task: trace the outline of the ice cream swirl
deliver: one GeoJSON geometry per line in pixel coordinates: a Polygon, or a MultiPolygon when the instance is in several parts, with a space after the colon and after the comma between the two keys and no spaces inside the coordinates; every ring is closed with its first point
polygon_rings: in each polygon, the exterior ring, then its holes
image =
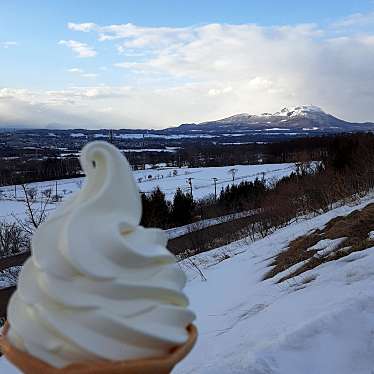
{"type": "Polygon", "coordinates": [[[80,161],[86,176],[82,189],[67,201],[36,230],[32,240],[32,255],[26,262],[20,274],[17,290],[11,298],[8,308],[10,327],[8,335],[10,342],[18,348],[31,354],[56,367],[63,367],[71,363],[99,359],[117,360],[161,356],[174,346],[182,344],[187,340],[186,326],[194,320],[195,316],[188,308],[188,300],[182,291],[186,280],[174,257],[166,248],[167,240],[166,234],[161,229],[145,228],[139,225],[142,212],[140,195],[127,160],[114,146],[105,142],[91,142],[83,148],[80,161]]]}

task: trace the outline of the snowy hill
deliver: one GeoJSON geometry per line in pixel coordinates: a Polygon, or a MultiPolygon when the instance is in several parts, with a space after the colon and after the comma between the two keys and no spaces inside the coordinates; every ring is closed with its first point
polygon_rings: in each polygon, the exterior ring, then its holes
{"type": "Polygon", "coordinates": [[[176,368],[175,373],[221,373],[292,374],[371,373],[374,366],[374,247],[352,253],[336,261],[330,261],[298,276],[278,284],[277,280],[292,270],[288,270],[268,280],[262,280],[274,256],[285,249],[290,241],[317,228],[321,228],[333,218],[343,216],[374,202],[372,195],[357,206],[343,206],[317,217],[299,222],[277,231],[264,239],[248,244],[245,240],[193,257],[192,262],[198,266],[206,278],[205,282],[191,262],[185,261],[183,266],[189,277],[187,292],[193,308],[197,313],[197,323],[200,335],[197,345],[189,357],[176,368]]]}
{"type": "MultiPolygon", "coordinates": [[[[374,195],[370,195],[354,205],[343,205],[314,218],[302,219],[262,239],[252,242],[245,239],[217,249],[197,255],[180,263],[188,278],[186,292],[190,300],[192,309],[196,311],[199,339],[191,354],[174,369],[175,374],[199,373],[208,374],[223,373],[280,374],[352,374],[372,373],[374,365],[374,247],[369,244],[374,242],[374,195]],[[288,280],[278,283],[284,277],[291,276],[304,260],[264,281],[264,276],[268,273],[276,256],[284,252],[297,237],[319,234],[318,244],[311,244],[311,258],[326,256],[328,261],[288,280]],[[356,224],[367,223],[364,232],[366,248],[361,250],[357,247],[354,252],[342,254],[338,260],[331,260],[332,251],[347,250],[338,246],[351,234],[345,230],[343,223],[353,228],[352,223],[356,224]],[[330,241],[324,238],[324,230],[331,230],[333,222],[340,229],[334,233],[340,237],[330,241]]],[[[0,372],[6,374],[20,373],[0,358],[0,372]]]]}
{"type": "Polygon", "coordinates": [[[333,133],[349,131],[365,131],[374,130],[374,124],[370,123],[352,123],[337,118],[332,115],[325,112],[319,107],[311,105],[303,105],[290,108],[284,108],[274,113],[263,113],[259,115],[244,113],[213,121],[204,122],[197,124],[188,124],[182,125],[177,129],[186,131],[191,130],[207,132],[232,131],[293,131],[298,130],[306,132],[313,131],[329,132],[333,133]]]}

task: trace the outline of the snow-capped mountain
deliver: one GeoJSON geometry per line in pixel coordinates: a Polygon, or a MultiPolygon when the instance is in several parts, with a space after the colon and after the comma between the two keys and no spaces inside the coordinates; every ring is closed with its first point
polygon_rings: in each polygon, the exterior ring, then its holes
{"type": "Polygon", "coordinates": [[[345,121],[325,112],[319,107],[311,105],[304,105],[291,108],[284,108],[274,113],[263,113],[259,115],[244,113],[217,120],[199,123],[200,124],[185,124],[178,127],[179,130],[186,131],[191,130],[209,132],[224,132],[231,131],[235,132],[252,131],[289,131],[294,130],[310,132],[311,131],[334,133],[340,132],[363,131],[367,131],[374,130],[374,124],[369,122],[363,123],[353,123],[345,121]]]}
{"type": "Polygon", "coordinates": [[[61,137],[66,143],[71,140],[75,142],[98,138],[107,139],[112,135],[114,139],[132,140],[139,143],[145,139],[152,139],[152,144],[164,147],[166,143],[179,146],[184,142],[217,143],[228,144],[281,141],[298,137],[313,136],[319,136],[327,134],[332,134],[374,131],[374,123],[369,122],[361,123],[353,123],[338,118],[313,105],[303,105],[290,108],[284,108],[273,113],[252,114],[244,113],[216,120],[198,123],[189,123],[163,129],[132,129],[126,128],[113,130],[103,129],[90,130],[86,129],[62,129],[58,130],[44,129],[3,129],[13,137],[17,144],[23,144],[23,136],[28,143],[30,136],[37,137],[39,143],[49,144],[50,140],[61,137]]]}

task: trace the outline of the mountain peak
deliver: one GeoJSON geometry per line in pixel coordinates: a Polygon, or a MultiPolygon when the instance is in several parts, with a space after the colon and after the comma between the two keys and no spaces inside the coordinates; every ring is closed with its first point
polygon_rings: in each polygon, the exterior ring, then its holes
{"type": "MultiPolygon", "coordinates": [[[[272,139],[275,139],[274,135],[278,136],[282,135],[295,136],[300,136],[308,135],[311,131],[313,134],[322,133],[338,133],[343,132],[374,131],[374,123],[351,123],[338,118],[326,112],[318,106],[312,105],[301,105],[292,107],[285,107],[279,111],[272,114],[267,112],[260,114],[253,114],[243,113],[220,119],[201,123],[194,127],[195,132],[197,127],[200,132],[206,131],[209,135],[223,133],[237,133],[241,136],[251,135],[258,137],[262,134],[266,134],[267,137],[273,135],[272,139]]],[[[193,127],[186,125],[182,125],[179,129],[183,131],[187,131],[193,127]]]]}
{"type": "Polygon", "coordinates": [[[296,106],[289,109],[287,108],[286,107],[277,112],[273,113],[274,116],[289,116],[287,117],[294,116],[306,116],[312,114],[326,114],[320,107],[312,105],[303,105],[299,106],[296,106]]]}

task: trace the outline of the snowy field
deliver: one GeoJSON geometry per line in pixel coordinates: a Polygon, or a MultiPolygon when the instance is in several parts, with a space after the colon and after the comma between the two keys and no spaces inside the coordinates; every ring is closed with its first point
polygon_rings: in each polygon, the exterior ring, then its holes
{"type": "MultiPolygon", "coordinates": [[[[232,176],[229,169],[236,169],[235,176],[235,183],[239,183],[244,180],[250,181],[263,176],[269,181],[276,180],[290,174],[295,168],[294,164],[285,164],[241,165],[218,167],[196,168],[171,168],[142,170],[134,171],[134,176],[138,184],[139,188],[142,192],[149,193],[158,186],[165,194],[167,199],[171,200],[175,192],[178,187],[187,193],[190,189],[187,179],[192,178],[193,195],[196,200],[214,194],[214,186],[212,178],[218,178],[217,185],[217,193],[219,193],[221,188],[232,184],[232,176]]],[[[23,201],[16,201],[15,196],[21,200],[23,194],[20,186],[16,186],[16,192],[13,186],[0,187],[0,219],[11,220],[13,215],[20,216],[24,214],[25,207],[23,201]]],[[[28,187],[35,187],[40,193],[50,188],[55,195],[57,182],[57,192],[64,199],[80,188],[82,184],[83,178],[76,178],[54,181],[40,182],[29,184],[28,187]]],[[[53,210],[56,204],[51,204],[49,209],[53,210]]]]}
{"type": "MultiPolygon", "coordinates": [[[[347,214],[374,202],[374,196],[369,196],[354,206],[343,206],[311,219],[302,220],[276,232],[266,238],[252,242],[242,240],[214,250],[197,255],[180,263],[188,278],[186,292],[190,299],[191,307],[197,314],[198,342],[189,356],[174,369],[175,374],[201,373],[205,374],[228,373],[275,374],[352,374],[372,374],[374,365],[374,247],[351,254],[336,261],[326,263],[312,270],[281,284],[275,283],[284,273],[279,274],[273,279],[261,281],[273,256],[286,247],[291,240],[325,224],[334,217],[347,214]],[[198,271],[194,264],[198,265],[204,276],[198,271]]],[[[14,374],[19,372],[4,360],[0,358],[0,374],[14,374]]]]}

